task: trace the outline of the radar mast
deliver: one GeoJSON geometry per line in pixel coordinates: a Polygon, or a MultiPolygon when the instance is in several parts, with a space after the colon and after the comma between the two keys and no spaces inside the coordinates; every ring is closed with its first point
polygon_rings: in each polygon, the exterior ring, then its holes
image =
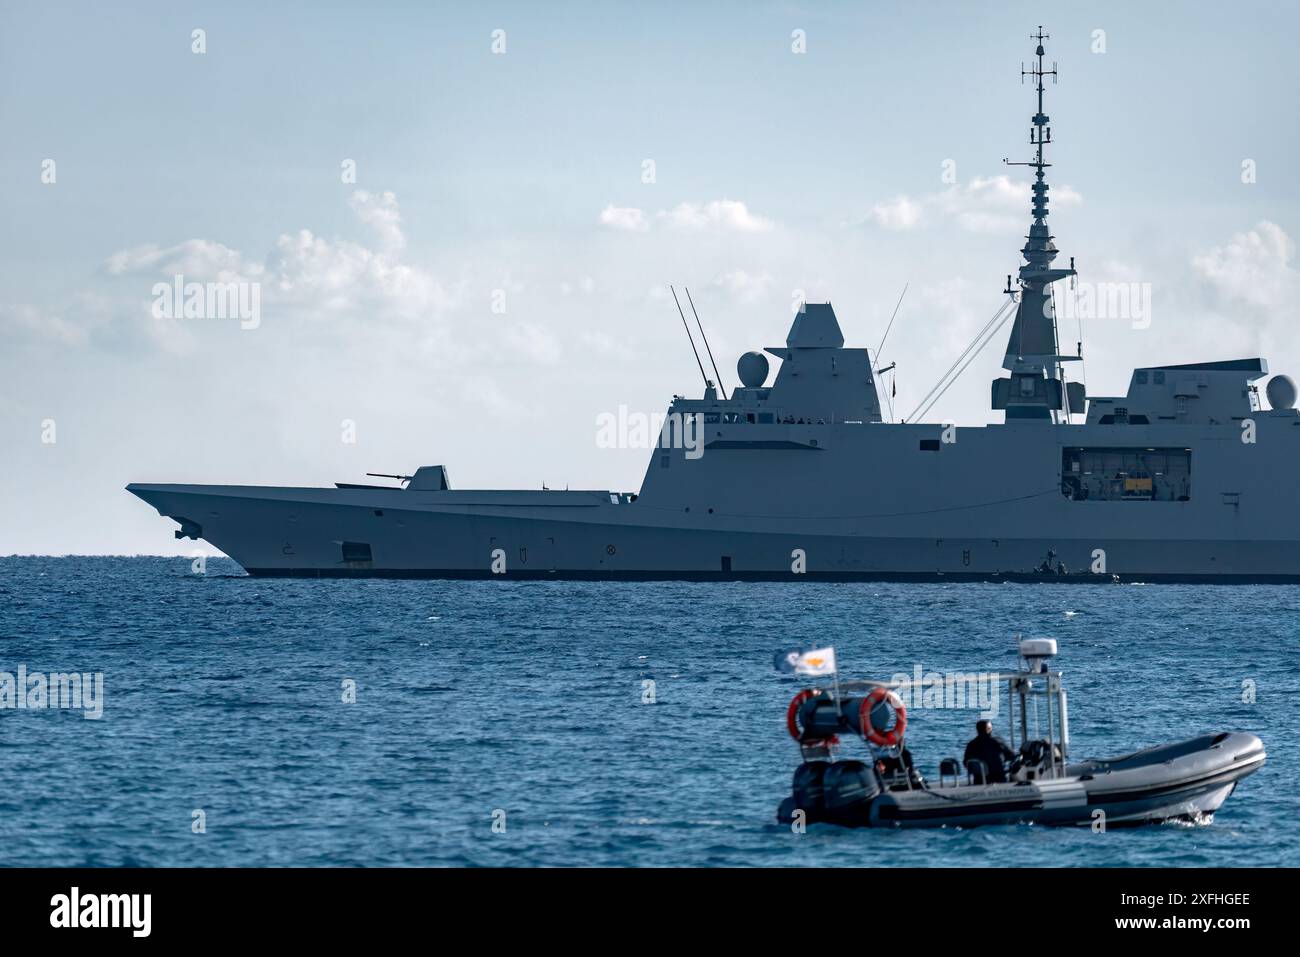
{"type": "Polygon", "coordinates": [[[1035,170],[1031,204],[1032,223],[1021,252],[1024,260],[1013,286],[1009,275],[1005,292],[1019,297],[1015,321],[1008,342],[1002,367],[1012,375],[992,381],[992,408],[1005,411],[1007,421],[1034,420],[1049,422],[1068,421],[1068,415],[1082,413],[1084,396],[1081,382],[1066,386],[1061,363],[1079,357],[1060,355],[1051,283],[1075,275],[1072,258],[1070,268],[1053,268],[1058,252],[1047,224],[1050,187],[1046,181],[1045,147],[1052,142],[1050,118],[1044,111],[1045,78],[1050,76],[1055,84],[1057,73],[1056,62],[1046,69],[1044,41],[1050,38],[1041,28],[1029,38],[1036,41],[1035,58],[1027,70],[1022,62],[1021,77],[1033,77],[1037,98],[1037,110],[1031,119],[1030,143],[1034,148],[1033,158],[1025,163],[1003,159],[1008,166],[1029,166],[1035,170]]]}

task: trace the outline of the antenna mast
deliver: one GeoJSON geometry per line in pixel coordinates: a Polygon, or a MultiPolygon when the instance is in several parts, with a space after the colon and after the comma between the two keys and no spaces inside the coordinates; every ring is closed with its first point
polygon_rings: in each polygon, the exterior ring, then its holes
{"type": "Polygon", "coordinates": [[[688,297],[688,302],[691,306],[703,341],[706,346],[706,351],[710,359],[712,368],[714,369],[717,383],[722,392],[723,399],[727,400],[727,394],[725,388],[722,384],[720,374],[718,370],[709,344],[694,304],[688,287],[684,287],[684,291],[688,297]]]}
{"type": "MultiPolygon", "coordinates": [[[[1051,142],[1050,118],[1044,114],[1044,76],[1051,76],[1055,85],[1058,74],[1057,65],[1054,60],[1051,70],[1044,70],[1044,60],[1045,52],[1043,41],[1050,38],[1050,34],[1043,34],[1041,24],[1037,33],[1029,37],[1037,41],[1036,53],[1037,63],[1032,63],[1029,70],[1021,68],[1022,83],[1025,76],[1035,76],[1037,99],[1037,111],[1032,120],[1035,128],[1030,130],[1030,143],[1036,146],[1036,160],[1023,164],[1011,163],[1007,165],[1028,165],[1036,167],[1038,181],[1042,183],[1044,175],[1043,169],[1051,164],[1045,163],[1043,157],[1043,146],[1051,142]]],[[[1036,215],[1040,212],[1037,204],[1039,196],[1036,192],[1034,210],[1036,215]]],[[[1046,214],[1046,198],[1042,197],[1042,215],[1046,214]]]]}
{"type": "Polygon", "coordinates": [[[703,381],[707,390],[709,383],[692,336],[689,330],[689,326],[685,318],[674,289],[670,284],[670,289],[682,320],[684,328],[687,333],[703,381]]]}
{"type": "Polygon", "coordinates": [[[1035,170],[1031,204],[1032,223],[1021,251],[1024,260],[1013,288],[1010,277],[1005,292],[1018,301],[1015,318],[1002,366],[1011,373],[1010,378],[994,380],[993,407],[1007,411],[1007,419],[1059,422],[1063,411],[1067,420],[1072,409],[1060,363],[1077,358],[1060,355],[1051,283],[1075,275],[1072,259],[1070,269],[1052,268],[1058,252],[1047,223],[1050,188],[1046,181],[1045,170],[1052,165],[1045,160],[1045,146],[1052,143],[1050,118],[1044,111],[1045,78],[1050,76],[1055,84],[1058,74],[1056,63],[1046,68],[1044,41],[1050,38],[1041,27],[1029,38],[1036,42],[1034,59],[1027,68],[1021,63],[1021,79],[1033,77],[1038,108],[1032,117],[1029,141],[1034,148],[1033,158],[1027,162],[1003,161],[1010,166],[1029,166],[1035,170]]]}

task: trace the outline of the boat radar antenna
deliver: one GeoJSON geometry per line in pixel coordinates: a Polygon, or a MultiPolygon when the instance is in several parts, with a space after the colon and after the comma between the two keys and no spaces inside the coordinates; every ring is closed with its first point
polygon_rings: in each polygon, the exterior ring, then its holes
{"type": "Polygon", "coordinates": [[[1059,416],[1081,411],[1083,398],[1081,382],[1067,389],[1060,363],[1078,358],[1060,355],[1051,283],[1075,275],[1072,259],[1069,270],[1051,267],[1058,253],[1047,223],[1049,192],[1045,170],[1052,165],[1045,159],[1045,147],[1052,143],[1050,118],[1044,111],[1045,78],[1050,77],[1055,85],[1059,73],[1054,60],[1050,69],[1046,67],[1044,41],[1050,38],[1041,28],[1029,37],[1036,42],[1035,55],[1028,68],[1021,64],[1021,82],[1032,76],[1037,96],[1037,109],[1032,117],[1029,141],[1034,148],[1033,158],[1025,162],[1002,161],[1008,166],[1031,166],[1035,172],[1031,203],[1032,224],[1021,252],[1024,260],[1013,288],[1010,277],[1005,291],[1017,299],[1017,312],[1002,365],[1012,376],[994,381],[993,408],[1006,410],[1007,419],[1059,422],[1059,416]]]}

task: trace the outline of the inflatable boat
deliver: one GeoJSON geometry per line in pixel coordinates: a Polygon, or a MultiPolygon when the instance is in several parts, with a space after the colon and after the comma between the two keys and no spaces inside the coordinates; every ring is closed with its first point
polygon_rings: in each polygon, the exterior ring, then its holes
{"type": "Polygon", "coordinates": [[[1262,741],[1254,734],[1238,732],[1212,733],[1106,760],[1069,761],[1068,702],[1059,671],[1049,671],[1046,662],[1057,654],[1052,638],[1020,641],[1021,671],[982,676],[1007,690],[1009,743],[993,739],[1014,756],[1007,766],[990,768],[984,760],[941,760],[938,783],[926,782],[913,766],[904,742],[908,716],[901,695],[908,691],[908,682],[854,682],[828,689],[807,689],[796,695],[787,712],[787,726],[804,759],[794,774],[792,793],[780,806],[777,819],[784,823],[829,823],[847,826],[968,826],[1023,823],[1104,827],[1209,819],[1243,779],[1263,766],[1266,756],[1262,741]],[[862,738],[871,760],[839,760],[840,734],[862,738]]]}

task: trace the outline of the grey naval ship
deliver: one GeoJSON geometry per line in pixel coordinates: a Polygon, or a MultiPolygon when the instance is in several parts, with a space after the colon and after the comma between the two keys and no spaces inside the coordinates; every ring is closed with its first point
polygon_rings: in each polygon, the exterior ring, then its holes
{"type": "Polygon", "coordinates": [[[1074,263],[1063,269],[1048,225],[1050,120],[1044,111],[1046,69],[1041,29],[1028,69],[1038,96],[1029,139],[1032,171],[1031,220],[1017,277],[1007,279],[1002,306],[986,330],[1013,317],[1001,375],[991,383],[991,405],[1004,421],[980,427],[884,420],[873,357],[866,348],[848,348],[831,304],[806,303],[796,313],[784,345],[764,350],[780,363],[773,379],[763,353],[747,352],[737,364],[741,385],[728,394],[706,378],[701,398],[674,397],[639,490],[455,490],[443,465],[423,466],[389,486],[339,484],[333,488],[131,483],[128,490],[179,524],[176,538],[204,539],[257,576],[359,576],[534,579],[866,580],[994,580],[1258,582],[1300,581],[1300,517],[1291,483],[1300,449],[1295,383],[1283,375],[1268,381],[1266,409],[1255,384],[1269,374],[1261,357],[1137,368],[1124,396],[1094,396],[1065,372],[1082,355],[1061,354],[1052,286],[1075,276],[1074,263]],[[673,423],[699,429],[699,444],[673,440],[673,423]]]}

